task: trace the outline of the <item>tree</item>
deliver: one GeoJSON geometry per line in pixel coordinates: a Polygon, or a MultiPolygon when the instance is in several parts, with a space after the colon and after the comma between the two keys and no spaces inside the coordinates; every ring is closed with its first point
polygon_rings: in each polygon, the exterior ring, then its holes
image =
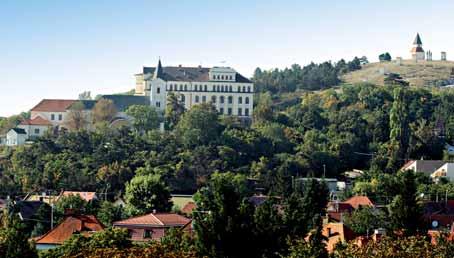
{"type": "Polygon", "coordinates": [[[90,100],[92,99],[91,94],[91,92],[89,91],[85,91],[81,93],[80,93],[78,97],[79,100],[90,100]]]}
{"type": "Polygon", "coordinates": [[[127,115],[133,118],[133,122],[132,123],[134,128],[139,132],[145,132],[159,127],[159,116],[155,108],[150,106],[140,105],[131,105],[126,111],[127,115]]]}
{"type": "Polygon", "coordinates": [[[385,224],[386,218],[384,213],[380,210],[373,208],[366,207],[360,208],[355,210],[344,218],[344,223],[352,230],[359,235],[363,235],[370,234],[376,229],[381,228],[387,228],[387,225],[385,224]]]}
{"type": "Polygon", "coordinates": [[[215,108],[212,104],[208,103],[202,103],[204,104],[197,105],[193,107],[183,115],[176,128],[176,132],[178,136],[181,140],[184,146],[188,148],[192,148],[199,145],[207,145],[215,141],[220,135],[222,128],[219,122],[218,114],[215,108]]]}
{"type": "Polygon", "coordinates": [[[167,97],[167,103],[165,113],[165,119],[166,127],[169,129],[173,129],[178,123],[181,117],[185,111],[184,103],[178,99],[178,97],[173,93],[169,93],[167,97]]]}
{"type": "Polygon", "coordinates": [[[391,56],[387,51],[386,53],[380,54],[379,57],[380,62],[389,61],[393,60],[392,59],[391,56]]]}
{"type": "Polygon", "coordinates": [[[61,216],[65,214],[66,210],[72,210],[77,213],[80,213],[84,211],[87,205],[87,202],[78,195],[74,195],[72,194],[70,195],[61,197],[56,204],[56,208],[55,209],[56,213],[60,215],[61,216]]]}
{"type": "Polygon", "coordinates": [[[273,116],[272,104],[273,104],[271,95],[268,91],[259,95],[257,106],[254,109],[253,117],[255,122],[259,123],[272,120],[273,116]]]}
{"type": "Polygon", "coordinates": [[[163,212],[171,211],[172,203],[170,193],[168,188],[158,175],[151,175],[137,175],[128,183],[126,183],[126,190],[125,194],[126,210],[132,215],[146,214],[154,211],[163,212]]]}
{"type": "Polygon", "coordinates": [[[84,110],[85,108],[82,102],[79,101],[71,105],[70,109],[69,109],[65,124],[67,128],[73,131],[79,131],[87,128],[88,123],[89,123],[87,115],[84,110]]]}
{"type": "Polygon", "coordinates": [[[117,113],[116,107],[115,106],[112,100],[105,99],[101,99],[99,100],[98,100],[93,109],[93,120],[95,124],[100,124],[104,123],[105,124],[109,124],[113,119],[117,113]]]}
{"type": "Polygon", "coordinates": [[[98,210],[97,217],[104,225],[108,227],[112,226],[112,222],[121,220],[123,217],[123,207],[121,206],[117,206],[112,203],[108,201],[103,201],[100,206],[98,210]]]}
{"type": "Polygon", "coordinates": [[[28,241],[28,236],[26,232],[24,224],[21,223],[17,215],[11,211],[11,207],[9,207],[4,209],[2,219],[2,224],[0,228],[0,257],[15,258],[22,258],[27,257],[33,258],[38,256],[34,245],[28,241]]]}

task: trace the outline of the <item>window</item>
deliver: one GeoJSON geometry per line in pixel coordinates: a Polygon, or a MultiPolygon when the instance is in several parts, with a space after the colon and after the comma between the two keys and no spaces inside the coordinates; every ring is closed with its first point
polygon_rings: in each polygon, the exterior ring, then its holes
{"type": "Polygon", "coordinates": [[[228,108],[228,115],[232,115],[232,108],[228,108]]]}
{"type": "Polygon", "coordinates": [[[51,114],[51,120],[55,120],[55,115],[53,114],[51,114]]]}
{"type": "Polygon", "coordinates": [[[198,85],[195,85],[195,91],[199,90],[198,89],[198,85]]]}
{"type": "Polygon", "coordinates": [[[199,96],[195,96],[195,103],[199,103],[199,96]]]}
{"type": "Polygon", "coordinates": [[[224,92],[224,86],[222,84],[221,89],[221,91],[224,92]]]}
{"type": "Polygon", "coordinates": [[[245,108],[245,116],[249,116],[249,109],[247,108],[245,108]]]}
{"type": "Polygon", "coordinates": [[[232,104],[233,102],[233,98],[234,97],[230,96],[228,98],[228,104],[232,104]]]}
{"type": "Polygon", "coordinates": [[[183,95],[181,95],[181,100],[184,104],[185,100],[185,96],[183,95]]]}
{"type": "Polygon", "coordinates": [[[220,92],[218,91],[220,91],[220,86],[218,84],[216,87],[216,91],[220,92]]]}
{"type": "Polygon", "coordinates": [[[145,229],[143,235],[144,240],[146,238],[151,238],[152,236],[152,230],[145,229]]]}
{"type": "Polygon", "coordinates": [[[247,91],[246,90],[245,86],[243,86],[242,91],[243,92],[247,91]]]}
{"type": "Polygon", "coordinates": [[[251,87],[249,85],[247,88],[248,93],[249,92],[251,92],[251,87]]]}
{"type": "Polygon", "coordinates": [[[40,132],[41,131],[37,128],[35,128],[34,131],[35,134],[39,134],[40,132]]]}
{"type": "Polygon", "coordinates": [[[223,104],[224,102],[224,96],[220,96],[220,103],[223,104]]]}
{"type": "Polygon", "coordinates": [[[187,91],[187,85],[184,85],[184,91],[187,91]]]}
{"type": "Polygon", "coordinates": [[[158,87],[157,90],[157,94],[160,94],[160,87],[158,87]]]}
{"type": "Polygon", "coordinates": [[[211,102],[214,103],[216,103],[216,96],[212,96],[211,98],[211,102]]]}
{"type": "Polygon", "coordinates": [[[180,92],[181,91],[183,90],[183,86],[181,84],[179,87],[180,92]]]}
{"type": "Polygon", "coordinates": [[[249,97],[246,97],[245,100],[245,104],[249,104],[249,97]]]}
{"type": "Polygon", "coordinates": [[[207,85],[204,85],[204,91],[207,91],[207,85]]]}
{"type": "Polygon", "coordinates": [[[229,86],[229,92],[232,92],[232,86],[229,86]]]}
{"type": "Polygon", "coordinates": [[[224,108],[220,108],[219,111],[220,114],[224,114],[224,108]]]}
{"type": "Polygon", "coordinates": [[[242,104],[242,97],[239,97],[238,100],[238,104],[242,104]]]}
{"type": "Polygon", "coordinates": [[[242,116],[242,109],[240,108],[238,108],[238,116],[242,116]]]}
{"type": "Polygon", "coordinates": [[[156,107],[160,107],[160,102],[156,102],[156,107]]]}
{"type": "Polygon", "coordinates": [[[232,80],[232,76],[230,74],[229,79],[232,80]]]}
{"type": "Polygon", "coordinates": [[[205,103],[206,103],[206,96],[202,96],[202,102],[205,103]]]}
{"type": "Polygon", "coordinates": [[[173,89],[173,85],[171,83],[169,89],[171,92],[173,89]]]}
{"type": "Polygon", "coordinates": [[[60,114],[58,116],[58,120],[61,121],[62,120],[62,116],[64,115],[60,114]]]}

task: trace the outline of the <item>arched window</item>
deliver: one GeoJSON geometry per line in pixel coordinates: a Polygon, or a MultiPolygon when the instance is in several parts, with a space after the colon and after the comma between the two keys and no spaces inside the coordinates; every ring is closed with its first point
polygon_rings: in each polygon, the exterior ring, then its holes
{"type": "Polygon", "coordinates": [[[160,94],[160,87],[157,87],[157,94],[160,94]]]}
{"type": "Polygon", "coordinates": [[[246,90],[245,86],[243,86],[242,91],[243,92],[247,91],[246,90]]]}
{"type": "Polygon", "coordinates": [[[185,83],[184,87],[184,91],[187,91],[187,85],[185,83]]]}
{"type": "Polygon", "coordinates": [[[199,96],[196,95],[195,98],[195,103],[199,103],[199,96]]]}
{"type": "Polygon", "coordinates": [[[228,104],[232,104],[233,102],[233,98],[234,97],[230,96],[228,98],[228,104]]]}
{"type": "Polygon", "coordinates": [[[249,110],[247,107],[245,110],[245,116],[249,116],[249,110]]]}
{"type": "Polygon", "coordinates": [[[180,92],[181,91],[183,90],[183,86],[181,84],[179,87],[180,92]]]}
{"type": "Polygon", "coordinates": [[[202,96],[202,103],[206,103],[206,96],[202,96]]]}
{"type": "Polygon", "coordinates": [[[220,96],[220,103],[223,104],[224,102],[225,97],[224,96],[220,96]]]}
{"type": "Polygon", "coordinates": [[[240,108],[238,108],[238,116],[242,116],[242,109],[240,108]]]}
{"type": "Polygon", "coordinates": [[[204,85],[204,91],[208,91],[207,85],[204,85]]]}
{"type": "Polygon", "coordinates": [[[237,88],[237,92],[240,92],[241,91],[241,87],[239,85],[237,88]]]}
{"type": "Polygon", "coordinates": [[[220,86],[218,85],[217,84],[216,89],[219,93],[220,89],[220,86]]]}
{"type": "Polygon", "coordinates": [[[247,88],[248,93],[249,92],[251,92],[251,87],[249,85],[247,88]]]}
{"type": "Polygon", "coordinates": [[[221,79],[224,80],[224,75],[221,75],[221,79]]]}
{"type": "Polygon", "coordinates": [[[232,92],[233,90],[232,86],[229,86],[229,92],[232,92]]]}
{"type": "Polygon", "coordinates": [[[245,100],[245,104],[249,104],[249,97],[246,97],[245,100]]]}
{"type": "Polygon", "coordinates": [[[195,85],[194,88],[195,91],[199,90],[198,89],[198,85],[195,85]]]}
{"type": "Polygon", "coordinates": [[[216,96],[212,96],[211,98],[211,102],[214,103],[216,103],[216,96]]]}
{"type": "Polygon", "coordinates": [[[238,100],[238,104],[242,104],[242,97],[239,97],[238,100]]]}
{"type": "Polygon", "coordinates": [[[221,89],[221,91],[224,92],[224,86],[222,84],[221,89]]]}
{"type": "Polygon", "coordinates": [[[169,91],[172,91],[173,89],[173,85],[171,83],[169,86],[169,91]]]}

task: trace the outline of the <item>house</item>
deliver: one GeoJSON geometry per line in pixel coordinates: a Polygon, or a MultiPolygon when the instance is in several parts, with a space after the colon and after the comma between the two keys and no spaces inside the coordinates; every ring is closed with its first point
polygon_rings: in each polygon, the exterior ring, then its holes
{"type": "Polygon", "coordinates": [[[454,178],[454,163],[446,163],[437,169],[430,175],[433,180],[437,181],[441,178],[446,178],[450,180],[453,180],[454,178]]]}
{"type": "Polygon", "coordinates": [[[78,100],[58,99],[44,99],[30,110],[31,114],[31,118],[32,120],[39,116],[40,117],[50,122],[53,127],[61,128],[65,126],[65,121],[67,114],[67,110],[73,103],[78,100]]]}
{"type": "Polygon", "coordinates": [[[28,138],[27,133],[24,129],[20,128],[12,128],[7,132],[6,139],[6,145],[9,146],[16,146],[25,144],[28,138]]]}
{"type": "Polygon", "coordinates": [[[111,123],[112,126],[118,127],[126,125],[126,126],[130,125],[130,117],[126,115],[126,111],[130,106],[137,105],[141,105],[148,106],[150,105],[150,101],[149,97],[142,96],[124,95],[103,95],[100,99],[106,99],[111,101],[115,107],[117,113],[115,117],[111,123]]]}
{"type": "Polygon", "coordinates": [[[17,127],[25,130],[28,139],[31,140],[35,139],[44,135],[52,126],[52,124],[47,120],[38,115],[31,119],[27,119],[22,121],[17,127]]]}
{"type": "Polygon", "coordinates": [[[335,248],[338,243],[345,243],[355,239],[356,238],[356,234],[349,228],[344,224],[342,223],[327,223],[323,225],[322,234],[326,239],[326,247],[329,253],[333,252],[335,248]]]}
{"type": "Polygon", "coordinates": [[[149,96],[151,106],[156,107],[159,111],[164,112],[166,107],[167,96],[171,93],[175,94],[182,103],[188,109],[197,104],[211,102],[216,108],[220,114],[236,116],[249,119],[253,112],[254,83],[230,67],[214,67],[208,68],[204,67],[162,66],[160,59],[156,67],[143,67],[142,73],[136,75],[136,84],[135,95],[149,96]]]}
{"type": "Polygon", "coordinates": [[[436,170],[442,166],[445,162],[440,160],[411,160],[406,163],[400,170],[403,171],[410,170],[416,172],[424,173],[425,175],[429,176],[436,170]]]}
{"type": "Polygon", "coordinates": [[[327,205],[327,213],[328,219],[333,221],[342,222],[345,214],[349,214],[355,210],[361,208],[367,207],[371,208],[375,208],[375,204],[366,196],[354,196],[342,202],[337,201],[329,202],[327,205]]]}
{"type": "Polygon", "coordinates": [[[15,206],[18,210],[18,214],[20,219],[24,221],[26,221],[33,220],[35,215],[40,208],[44,205],[48,205],[46,203],[39,201],[18,201],[15,206]]]}
{"type": "Polygon", "coordinates": [[[298,178],[294,181],[304,188],[305,184],[310,181],[314,179],[318,181],[319,182],[324,182],[326,185],[328,189],[329,193],[331,199],[336,199],[338,195],[345,191],[346,189],[346,183],[343,181],[339,181],[335,178],[298,178]]]}
{"type": "Polygon", "coordinates": [[[454,200],[446,200],[438,202],[428,202],[424,204],[423,217],[423,221],[426,223],[427,227],[433,230],[437,230],[449,228],[454,222],[454,200]]]}
{"type": "Polygon", "coordinates": [[[188,202],[181,210],[181,212],[188,216],[190,216],[192,214],[193,210],[195,210],[197,206],[196,205],[194,202],[188,202]]]}
{"type": "Polygon", "coordinates": [[[74,234],[81,234],[85,236],[89,236],[96,232],[104,230],[105,226],[93,215],[79,215],[75,214],[67,213],[63,221],[58,225],[47,233],[40,237],[36,238],[36,246],[38,250],[48,249],[57,247],[70,238],[74,234]]]}
{"type": "Polygon", "coordinates": [[[95,200],[99,199],[98,198],[96,194],[96,192],[90,192],[72,191],[64,191],[60,194],[59,198],[66,196],[65,197],[72,195],[77,195],[82,199],[88,202],[95,200]]]}
{"type": "Polygon", "coordinates": [[[167,230],[171,228],[182,228],[192,221],[184,216],[172,213],[151,213],[146,215],[135,217],[130,218],[125,220],[119,221],[113,223],[113,227],[121,228],[125,228],[128,230],[130,237],[132,241],[140,242],[144,242],[154,240],[158,240],[165,235],[167,230]]]}
{"type": "Polygon", "coordinates": [[[23,199],[23,201],[38,201],[43,202],[49,204],[49,205],[54,204],[58,201],[58,197],[60,196],[54,195],[48,195],[45,193],[41,193],[43,194],[27,194],[23,199]]]}

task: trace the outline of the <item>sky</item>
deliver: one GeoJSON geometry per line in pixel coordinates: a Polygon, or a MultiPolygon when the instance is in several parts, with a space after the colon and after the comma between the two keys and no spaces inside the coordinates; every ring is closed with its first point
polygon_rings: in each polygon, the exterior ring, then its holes
{"type": "Polygon", "coordinates": [[[29,110],[43,98],[76,99],[82,91],[91,91],[92,95],[125,92],[135,87],[134,74],[140,72],[143,66],[154,66],[160,56],[164,66],[179,65],[201,65],[205,66],[224,65],[230,66],[246,76],[251,76],[256,66],[263,69],[284,68],[296,63],[303,65],[313,62],[336,61],[342,58],[349,60],[356,56],[367,56],[370,61],[376,61],[379,54],[388,51],[393,57],[398,56],[409,58],[409,51],[416,32],[420,32],[425,50],[432,50],[434,59],[439,59],[441,51],[447,51],[449,59],[454,56],[454,16],[454,0],[427,1],[423,0],[383,0],[379,1],[367,0],[277,0],[231,0],[227,1],[207,0],[142,0],[104,1],[96,0],[61,1],[56,0],[0,0],[0,116],[8,116],[29,110]]]}

